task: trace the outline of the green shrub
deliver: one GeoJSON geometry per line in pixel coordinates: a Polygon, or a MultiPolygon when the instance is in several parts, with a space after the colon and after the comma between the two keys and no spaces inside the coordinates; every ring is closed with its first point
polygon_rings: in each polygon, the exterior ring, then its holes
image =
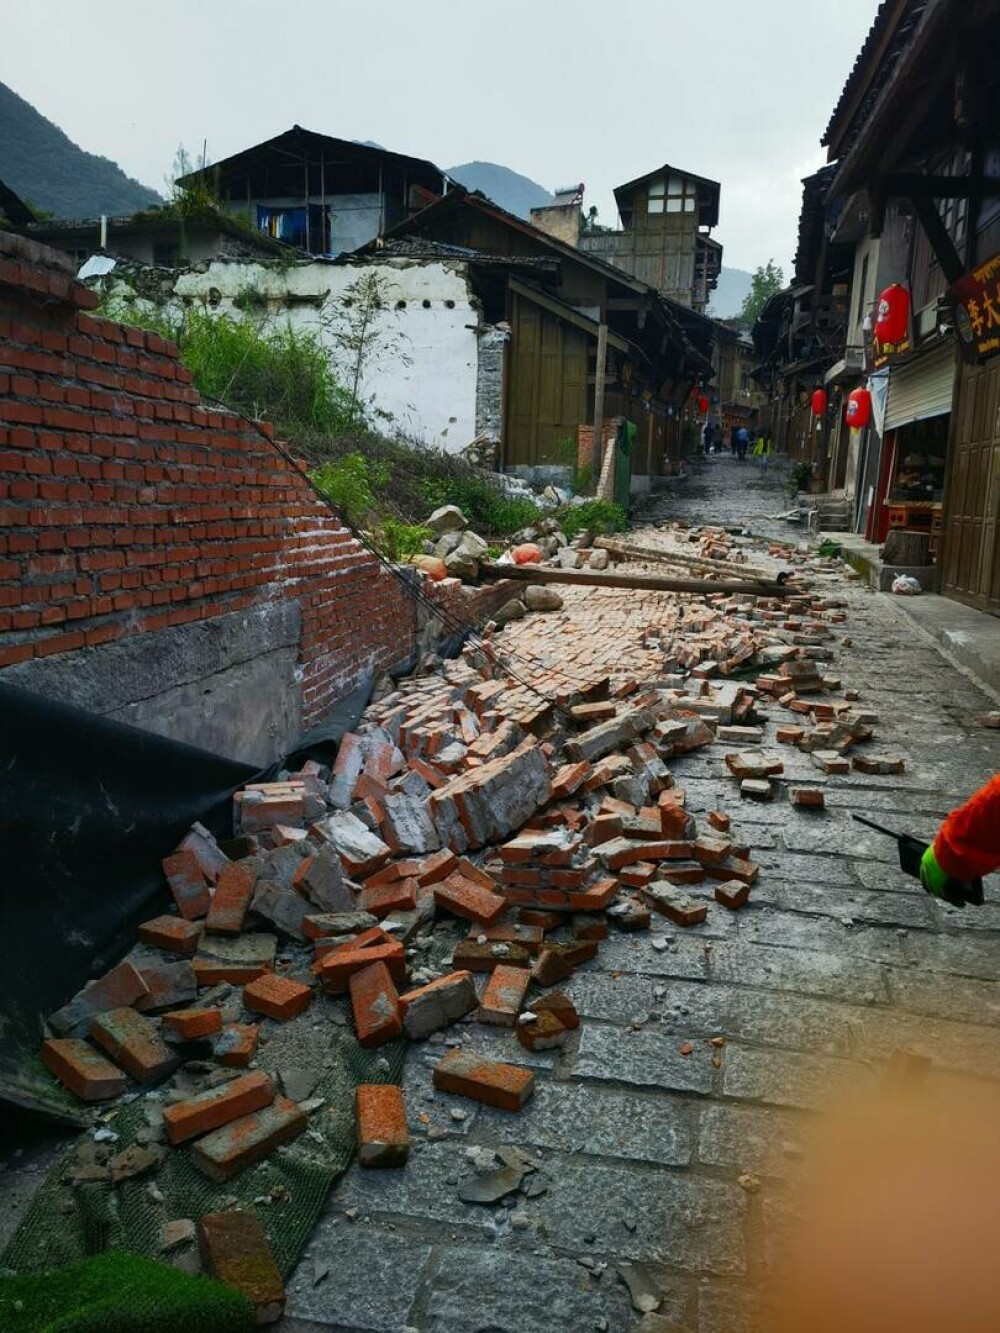
{"type": "Polygon", "coordinates": [[[390,516],[382,519],[379,525],[377,535],[380,548],[389,559],[395,562],[401,562],[422,551],[424,543],[431,538],[430,529],[418,524],[408,524],[390,516]]]}
{"type": "Polygon", "coordinates": [[[429,476],[422,478],[419,485],[419,492],[429,513],[439,507],[451,504],[459,507],[474,530],[481,535],[504,536],[533,523],[543,516],[540,508],[530,500],[507,497],[499,486],[480,474],[470,470],[467,475],[429,476]]]}
{"type": "Polygon", "coordinates": [[[384,486],[386,478],[382,466],[355,451],[324,464],[311,473],[312,480],[325,497],[355,525],[362,523],[376,508],[375,488],[384,486]]]}
{"type": "Polygon", "coordinates": [[[812,477],[812,466],[808,462],[800,461],[793,464],[789,472],[787,480],[787,493],[793,499],[801,490],[808,490],[812,477]]]}
{"type": "Polygon", "coordinates": [[[585,501],[581,504],[566,506],[558,511],[555,516],[567,538],[572,540],[584,530],[589,530],[599,535],[625,531],[628,526],[628,515],[624,508],[615,502],[599,499],[585,501]]]}

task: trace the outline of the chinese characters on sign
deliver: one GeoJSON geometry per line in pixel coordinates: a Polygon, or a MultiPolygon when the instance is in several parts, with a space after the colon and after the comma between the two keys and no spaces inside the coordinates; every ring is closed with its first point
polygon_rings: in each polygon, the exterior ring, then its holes
{"type": "Polygon", "coordinates": [[[952,288],[955,304],[956,329],[963,352],[966,356],[981,359],[990,357],[1000,352],[1000,254],[959,280],[952,288]]]}

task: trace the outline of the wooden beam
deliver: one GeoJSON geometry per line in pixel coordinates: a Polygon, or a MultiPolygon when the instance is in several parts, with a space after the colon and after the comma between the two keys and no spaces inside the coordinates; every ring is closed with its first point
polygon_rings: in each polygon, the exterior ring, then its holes
{"type": "Polygon", "coordinates": [[[487,581],[507,579],[536,585],[556,584],[706,595],[714,593],[737,593],[771,597],[787,595],[790,590],[788,585],[775,582],[754,582],[680,579],[646,575],[628,575],[599,573],[586,570],[567,570],[546,566],[482,563],[479,574],[487,581]]]}
{"type": "Polygon", "coordinates": [[[1000,179],[988,178],[981,175],[957,176],[930,176],[909,173],[905,174],[890,174],[883,179],[883,191],[890,197],[942,199],[947,198],[979,199],[1000,196],[1000,179]]]}
{"type": "Polygon", "coordinates": [[[594,410],[592,448],[592,478],[596,493],[599,484],[603,459],[603,423],[608,329],[605,316],[599,326],[596,356],[594,410]]]}
{"type": "Polygon", "coordinates": [[[926,234],[946,280],[950,284],[956,283],[964,274],[965,268],[944,225],[933,199],[928,197],[917,197],[911,199],[916,214],[926,234]]]}

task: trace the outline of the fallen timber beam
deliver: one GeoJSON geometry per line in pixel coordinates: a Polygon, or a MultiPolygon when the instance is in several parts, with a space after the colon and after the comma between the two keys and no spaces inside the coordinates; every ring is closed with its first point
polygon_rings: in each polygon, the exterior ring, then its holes
{"type": "Polygon", "coordinates": [[[594,542],[595,547],[606,550],[613,557],[624,560],[640,560],[674,565],[759,582],[770,582],[772,578],[770,571],[736,562],[712,559],[708,557],[695,556],[684,553],[644,547],[635,544],[619,542],[603,537],[597,537],[594,542]]]}
{"type": "Polygon", "coordinates": [[[788,586],[777,582],[757,582],[684,579],[645,575],[632,575],[592,572],[588,570],[570,570],[534,565],[524,565],[481,563],[480,574],[484,580],[507,579],[532,584],[564,584],[610,588],[698,594],[725,593],[738,593],[772,597],[788,595],[788,586]]]}

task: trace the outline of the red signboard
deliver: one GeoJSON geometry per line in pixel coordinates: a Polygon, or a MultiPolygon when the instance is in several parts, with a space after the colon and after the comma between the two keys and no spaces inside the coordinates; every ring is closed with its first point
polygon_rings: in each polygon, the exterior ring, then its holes
{"type": "Polygon", "coordinates": [[[960,346],[967,357],[986,360],[1000,352],[1000,254],[958,280],[951,289],[955,304],[956,330],[960,346]]]}

